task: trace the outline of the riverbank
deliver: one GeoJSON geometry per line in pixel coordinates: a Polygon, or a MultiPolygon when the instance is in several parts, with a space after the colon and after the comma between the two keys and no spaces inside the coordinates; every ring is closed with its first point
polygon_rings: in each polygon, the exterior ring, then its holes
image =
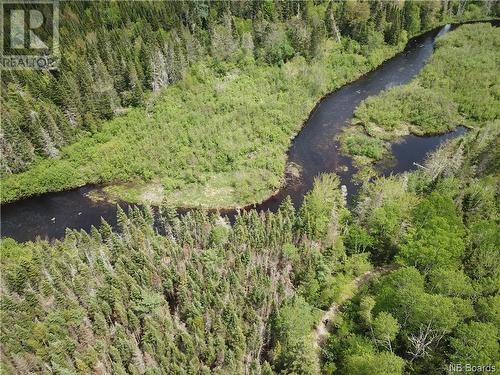
{"type": "Polygon", "coordinates": [[[203,63],[194,67],[186,80],[165,90],[152,106],[135,109],[103,126],[103,130],[64,149],[59,159],[44,160],[28,171],[5,178],[2,182],[1,202],[5,203],[48,192],[63,191],[89,184],[105,184],[104,188],[90,197],[102,200],[159,205],[164,199],[174,206],[211,208],[232,207],[244,207],[262,201],[278,192],[285,182],[286,156],[290,143],[325,95],[343,85],[359,78],[402,50],[405,45],[393,46],[384,45],[368,48],[350,40],[344,40],[342,44],[326,43],[320,58],[307,62],[302,58],[296,58],[281,67],[259,66],[251,61],[242,66],[227,64],[216,73],[210,64],[203,63]],[[307,112],[314,102],[314,110],[307,112]]]}
{"type": "Polygon", "coordinates": [[[46,192],[66,190],[89,184],[115,184],[105,189],[113,196],[135,202],[159,203],[164,198],[176,206],[232,207],[262,201],[281,185],[290,141],[300,129],[315,103],[327,93],[355,79],[373,69],[402,49],[405,45],[396,46],[380,45],[369,50],[350,39],[341,44],[325,43],[321,57],[309,62],[299,56],[280,67],[256,65],[252,60],[241,66],[227,64],[215,67],[209,61],[196,65],[184,81],[165,89],[151,108],[134,108],[124,115],[105,124],[100,132],[63,149],[59,158],[43,160],[26,172],[9,176],[2,181],[2,204],[46,192]],[[151,187],[160,185],[164,191],[153,200],[144,199],[151,187]]]}
{"type": "Polygon", "coordinates": [[[403,141],[408,135],[431,136],[449,133],[459,126],[470,128],[478,127],[499,117],[500,103],[495,93],[500,72],[495,61],[496,47],[500,41],[500,32],[498,28],[487,23],[460,26],[457,30],[438,39],[436,43],[436,50],[422,71],[407,85],[391,88],[362,102],[355,111],[351,127],[345,128],[339,138],[344,152],[352,157],[364,177],[369,176],[376,172],[370,168],[377,162],[392,159],[391,144],[403,141]]]}
{"type": "MultiPolygon", "coordinates": [[[[434,30],[410,41],[403,52],[388,60],[376,69],[326,96],[315,108],[287,151],[288,163],[295,168],[289,170],[286,184],[273,195],[256,205],[248,205],[249,209],[254,208],[258,211],[276,211],[286,198],[290,197],[295,207],[299,207],[305,195],[311,190],[318,175],[324,173],[337,173],[344,188],[348,204],[352,202],[360,186],[352,183],[352,176],[355,171],[351,159],[339,152],[335,140],[336,136],[352,119],[354,110],[363,99],[377,94],[389,85],[400,85],[409,82],[422,68],[432,54],[435,36],[447,30],[447,28],[434,30]]],[[[92,225],[99,225],[101,216],[113,225],[116,221],[116,206],[107,202],[108,193],[100,193],[102,187],[87,186],[66,192],[46,194],[2,206],[2,235],[22,240],[30,240],[39,235],[50,239],[63,237],[67,227],[89,230],[92,225]],[[95,199],[95,191],[99,192],[99,199],[95,199]],[[94,201],[87,199],[93,195],[94,201]]],[[[415,138],[412,142],[415,149],[422,155],[433,150],[436,145],[421,141],[425,138],[415,138]]],[[[221,214],[233,217],[238,211],[234,209],[220,210],[221,214]]],[[[423,159],[412,159],[418,163],[423,159]]],[[[179,214],[188,210],[180,209],[179,214]]]]}

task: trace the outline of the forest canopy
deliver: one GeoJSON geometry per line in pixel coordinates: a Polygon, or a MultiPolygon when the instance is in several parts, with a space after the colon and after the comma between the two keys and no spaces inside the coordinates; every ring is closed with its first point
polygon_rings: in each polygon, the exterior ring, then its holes
{"type": "Polygon", "coordinates": [[[356,209],[347,211],[336,175],[322,175],[297,211],[287,199],[276,213],[251,211],[238,216],[232,225],[219,216],[196,210],[178,219],[168,206],[161,207],[155,227],[150,209],[130,208],[127,213],[118,208],[119,231],[113,231],[106,222],[88,232],[68,230],[64,239],[51,243],[39,241],[20,244],[8,238],[1,241],[2,286],[0,307],[1,315],[2,373],[42,373],[47,372],[141,374],[178,373],[345,374],[439,374],[451,363],[499,366],[500,362],[498,341],[499,311],[498,204],[498,156],[499,123],[489,124],[445,145],[429,157],[423,170],[377,180],[365,186],[356,209]],[[322,342],[314,331],[331,305],[345,303],[328,324],[330,332],[322,342]],[[375,282],[353,283],[354,278],[372,274],[375,282]],[[374,268],[390,264],[384,276],[374,268]]]}
{"type": "Polygon", "coordinates": [[[424,2],[408,0],[403,3],[352,1],[325,1],[139,2],[62,2],[60,27],[62,59],[58,74],[23,71],[6,71],[2,76],[2,125],[1,150],[2,203],[50,191],[58,191],[93,183],[119,183],[107,191],[128,201],[158,203],[165,196],[178,205],[241,206],[261,200],[279,187],[285,170],[286,150],[316,101],[328,92],[360,76],[401,50],[409,37],[450,21],[493,17],[499,9],[497,2],[437,1],[424,2]]]}
{"type": "Polygon", "coordinates": [[[315,103],[324,95],[371,70],[404,48],[408,38],[452,21],[482,20],[499,16],[498,1],[261,1],[127,1],[61,2],[62,61],[59,73],[25,71],[2,73],[1,203],[92,183],[109,183],[108,193],[142,205],[117,205],[117,227],[103,220],[88,231],[67,228],[64,238],[23,242],[0,238],[0,373],[5,374],[223,374],[366,375],[441,374],[469,364],[490,372],[500,368],[500,267],[499,246],[500,126],[498,99],[498,30],[487,23],[464,25],[437,40],[435,54],[414,81],[365,100],[355,111],[355,121],[340,141],[360,166],[387,156],[387,142],[409,132],[420,135],[441,133],[464,123],[470,130],[438,147],[413,171],[384,177],[374,174],[360,181],[358,197],[349,205],[339,176],[333,173],[318,174],[298,206],[288,196],[275,211],[238,210],[231,219],[214,210],[193,209],[179,216],[177,206],[240,206],[266,197],[281,184],[290,141],[315,103]]]}

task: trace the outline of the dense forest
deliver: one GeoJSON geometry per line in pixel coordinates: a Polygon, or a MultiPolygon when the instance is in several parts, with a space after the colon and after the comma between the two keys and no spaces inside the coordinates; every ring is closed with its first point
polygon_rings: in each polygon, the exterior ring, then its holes
{"type": "Polygon", "coordinates": [[[319,97],[374,68],[403,48],[408,38],[447,22],[495,18],[500,12],[498,1],[433,0],[396,2],[354,1],[106,2],[61,2],[62,69],[53,73],[28,71],[2,72],[2,188],[1,202],[92,183],[112,183],[107,192],[144,205],[117,207],[117,228],[103,220],[89,231],[68,229],[63,239],[19,243],[9,237],[0,239],[0,373],[5,374],[334,374],[357,375],[447,374],[467,364],[487,373],[500,369],[500,256],[500,203],[499,31],[489,23],[463,25],[437,40],[435,53],[420,74],[407,85],[391,88],[362,102],[340,138],[342,148],[361,169],[359,194],[349,206],[337,174],[320,174],[298,208],[287,198],[276,211],[241,210],[232,221],[215,211],[197,209],[178,216],[178,205],[240,205],[260,199],[280,185],[290,141],[319,97]],[[415,171],[382,177],[372,165],[389,154],[389,143],[406,134],[428,135],[445,132],[462,124],[469,132],[438,147],[415,171]]]}
{"type": "Polygon", "coordinates": [[[60,27],[62,59],[59,71],[53,74],[28,71],[5,71],[2,75],[2,188],[1,202],[8,202],[35,194],[72,188],[89,183],[134,182],[139,188],[119,184],[108,189],[129,201],[142,201],[158,204],[164,196],[178,205],[240,206],[261,200],[281,185],[285,168],[287,148],[314,104],[321,96],[372,69],[402,49],[408,37],[450,21],[487,18],[499,13],[498,1],[408,1],[402,2],[337,1],[125,2],[62,2],[60,27]]]}
{"type": "Polygon", "coordinates": [[[51,244],[43,241],[19,244],[9,239],[2,240],[2,282],[1,313],[2,373],[45,373],[186,374],[190,373],[333,374],[442,374],[449,363],[500,366],[498,332],[500,328],[498,191],[499,125],[492,123],[444,146],[430,157],[421,171],[380,179],[366,185],[355,210],[347,210],[335,175],[322,175],[297,211],[287,200],[276,213],[243,213],[232,226],[221,217],[196,211],[179,218],[168,204],[160,208],[161,229],[152,229],[153,213],[147,209],[131,208],[128,213],[118,210],[119,232],[113,232],[107,222],[89,232],[68,230],[65,239],[51,244]],[[314,328],[329,305],[348,296],[354,296],[329,325],[331,333],[322,345],[315,341],[314,328]],[[371,269],[372,265],[394,264],[392,272],[355,290],[351,280],[371,269]]]}

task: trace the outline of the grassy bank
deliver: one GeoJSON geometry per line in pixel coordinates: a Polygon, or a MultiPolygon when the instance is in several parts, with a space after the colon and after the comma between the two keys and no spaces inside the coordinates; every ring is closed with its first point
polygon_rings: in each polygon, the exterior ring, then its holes
{"type": "Polygon", "coordinates": [[[353,125],[342,134],[341,141],[343,151],[353,156],[358,165],[368,165],[388,155],[389,144],[406,134],[425,135],[434,135],[447,132],[461,125],[477,127],[500,116],[500,102],[498,93],[500,72],[496,50],[500,42],[500,30],[488,24],[472,24],[462,26],[456,30],[445,35],[436,42],[436,51],[424,68],[414,80],[406,85],[392,88],[362,102],[356,110],[353,125]]]}
{"type": "Polygon", "coordinates": [[[9,176],[2,181],[2,202],[7,202],[42,193],[69,189],[91,183],[113,183],[106,189],[113,195],[134,202],[158,203],[166,197],[175,206],[240,206],[263,199],[280,186],[286,163],[286,154],[291,138],[297,133],[313,106],[323,95],[369,71],[403,48],[403,42],[398,46],[389,46],[382,43],[366,47],[346,38],[341,44],[327,43],[319,57],[310,62],[298,56],[282,66],[257,65],[251,57],[241,63],[217,63],[209,59],[194,66],[185,80],[167,88],[143,108],[134,108],[122,116],[106,123],[101,131],[63,149],[58,159],[43,160],[26,172],[9,176]]]}
{"type": "Polygon", "coordinates": [[[246,366],[270,374],[434,374],[448,363],[463,363],[471,358],[477,364],[499,363],[498,333],[500,328],[499,308],[498,206],[497,202],[500,126],[494,122],[438,149],[420,170],[404,175],[378,179],[365,185],[358,208],[348,212],[336,175],[322,175],[297,211],[289,200],[275,213],[244,212],[233,225],[202,210],[174,219],[168,210],[159,212],[154,220],[150,209],[131,208],[128,214],[118,209],[119,232],[114,232],[106,222],[88,232],[69,228],[64,239],[50,243],[41,240],[19,244],[10,238],[0,240],[1,271],[0,312],[4,321],[0,334],[3,353],[0,365],[2,374],[58,372],[76,374],[102,373],[129,374],[183,373],[206,374],[243,374],[246,366]],[[415,356],[413,339],[422,333],[423,328],[432,336],[425,355],[415,356]],[[160,222],[168,236],[159,235],[152,222],[160,222]],[[394,262],[400,266],[385,277],[380,273],[389,270],[394,262]],[[364,283],[377,274],[381,276],[375,283],[364,283]],[[380,265],[370,272],[370,259],[380,265]],[[329,308],[342,302],[342,309],[329,308]]]}
{"type": "MultiPolygon", "coordinates": [[[[237,63],[221,63],[211,59],[196,64],[184,80],[163,90],[159,96],[150,99],[145,107],[132,109],[124,115],[106,123],[101,131],[63,149],[58,158],[42,160],[29,170],[3,179],[1,201],[5,203],[45,192],[66,190],[90,183],[109,185],[103,190],[109,195],[103,198],[158,204],[164,199],[177,206],[227,207],[244,205],[263,200],[281,185],[286,163],[286,152],[290,143],[316,102],[324,95],[374,68],[403,48],[403,42],[398,47],[374,42],[369,47],[345,38],[341,44],[326,43],[321,54],[310,62],[298,56],[280,67],[258,64],[250,57],[237,63]]],[[[358,165],[367,165],[386,156],[389,142],[409,133],[423,135],[444,132],[460,124],[473,125],[496,117],[498,109],[495,56],[495,47],[498,43],[498,32],[488,24],[463,26],[441,39],[429,64],[413,82],[406,86],[394,88],[363,102],[355,113],[355,124],[341,136],[344,151],[354,156],[358,165]],[[466,90],[475,90],[475,95],[468,95],[466,90]]]]}

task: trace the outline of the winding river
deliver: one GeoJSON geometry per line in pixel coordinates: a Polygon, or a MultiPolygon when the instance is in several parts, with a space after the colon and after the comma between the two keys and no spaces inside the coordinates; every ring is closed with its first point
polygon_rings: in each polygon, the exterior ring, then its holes
{"type": "MultiPolygon", "coordinates": [[[[428,32],[409,41],[404,51],[385,62],[375,70],[344,86],[323,98],[311,113],[309,118],[293,141],[288,153],[288,162],[296,164],[301,172],[299,177],[289,179],[279,192],[261,203],[246,208],[275,211],[286,197],[290,196],[296,206],[301,203],[305,193],[311,189],[315,177],[324,172],[335,172],[341,177],[341,183],[347,187],[348,199],[352,199],[359,187],[354,184],[351,178],[355,171],[352,165],[352,160],[338,151],[339,146],[335,139],[340,130],[350,123],[355,109],[362,100],[390,87],[407,83],[419,72],[432,54],[435,38],[458,26],[448,25],[428,32]]],[[[86,193],[99,187],[87,186],[69,191],[45,194],[1,206],[1,231],[3,237],[11,237],[19,241],[33,240],[38,237],[45,239],[63,238],[66,228],[89,230],[92,225],[98,226],[102,217],[112,225],[116,225],[116,205],[105,202],[95,202],[86,197],[86,193]]],[[[414,162],[421,162],[427,153],[433,150],[443,141],[462,134],[466,129],[460,128],[454,132],[432,137],[406,136],[401,143],[393,144],[394,163],[384,168],[383,174],[397,173],[414,169],[414,162]]],[[[229,210],[221,212],[233,218],[237,211],[229,210]]]]}

